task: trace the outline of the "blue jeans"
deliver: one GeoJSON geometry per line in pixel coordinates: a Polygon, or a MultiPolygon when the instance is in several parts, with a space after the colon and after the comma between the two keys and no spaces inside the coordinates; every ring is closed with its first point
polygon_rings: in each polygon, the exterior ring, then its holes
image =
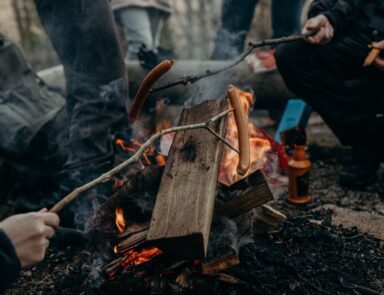
{"type": "Polygon", "coordinates": [[[169,14],[154,8],[132,7],[126,7],[115,12],[117,20],[123,28],[128,44],[128,50],[125,59],[126,61],[131,60],[137,60],[140,49],[143,44],[145,45],[147,49],[155,51],[159,44],[161,31],[165,21],[168,18],[169,14]]]}
{"type": "MultiPolygon", "coordinates": [[[[218,31],[213,54],[212,59],[221,60],[231,59],[236,57],[244,50],[244,42],[251,25],[256,6],[260,0],[224,0],[222,10],[221,25],[218,31]]],[[[272,0],[272,21],[273,37],[275,38],[289,35],[300,32],[300,19],[303,2],[303,0],[272,0]]]]}

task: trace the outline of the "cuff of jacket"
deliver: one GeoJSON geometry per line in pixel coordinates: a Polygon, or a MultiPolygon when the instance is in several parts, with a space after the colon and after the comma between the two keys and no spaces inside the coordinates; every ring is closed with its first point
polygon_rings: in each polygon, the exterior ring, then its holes
{"type": "Polygon", "coordinates": [[[372,27],[374,29],[384,33],[384,19],[379,17],[374,17],[370,23],[370,27],[372,27]]]}
{"type": "Polygon", "coordinates": [[[0,291],[1,293],[13,283],[18,279],[21,269],[21,265],[13,245],[11,241],[4,231],[0,229],[0,291]]]}
{"type": "Polygon", "coordinates": [[[321,14],[327,17],[327,18],[331,24],[335,32],[339,32],[340,28],[340,25],[339,27],[338,22],[336,18],[335,14],[331,13],[333,12],[326,11],[321,13],[319,14],[321,14]]]}

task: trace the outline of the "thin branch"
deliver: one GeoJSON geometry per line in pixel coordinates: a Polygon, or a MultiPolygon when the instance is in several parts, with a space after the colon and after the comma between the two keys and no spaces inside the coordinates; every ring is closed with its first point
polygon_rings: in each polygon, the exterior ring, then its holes
{"type": "Polygon", "coordinates": [[[208,126],[205,128],[209,131],[215,136],[219,139],[231,149],[238,153],[239,154],[240,154],[239,150],[236,148],[231,144],[224,138],[212,129],[212,128],[208,126]]]}
{"type": "MultiPolygon", "coordinates": [[[[58,213],[69,204],[79,197],[81,194],[94,188],[100,184],[108,182],[115,175],[123,170],[128,166],[134,162],[139,161],[143,153],[157,140],[163,136],[167,134],[186,130],[203,128],[207,129],[211,123],[216,121],[225,116],[229,113],[233,111],[233,109],[229,109],[213,117],[206,122],[180,126],[170,128],[162,130],[152,136],[137,150],[135,154],[124,162],[115,167],[107,172],[101,175],[95,179],[75,189],[70,193],[53,206],[53,207],[48,211],[58,213]]],[[[216,131],[213,135],[217,136],[216,131]]],[[[219,139],[222,140],[222,139],[219,135],[219,139]]]]}
{"type": "Polygon", "coordinates": [[[246,57],[253,52],[254,49],[261,47],[275,45],[303,40],[304,40],[314,33],[309,33],[278,38],[272,39],[268,39],[254,43],[250,42],[249,45],[249,49],[241,55],[231,63],[219,69],[215,70],[207,70],[203,73],[199,74],[195,76],[187,76],[179,79],[175,81],[152,89],[151,93],[157,92],[166,89],[179,85],[183,85],[192,84],[202,79],[225,72],[236,66],[246,59],[246,57]]]}

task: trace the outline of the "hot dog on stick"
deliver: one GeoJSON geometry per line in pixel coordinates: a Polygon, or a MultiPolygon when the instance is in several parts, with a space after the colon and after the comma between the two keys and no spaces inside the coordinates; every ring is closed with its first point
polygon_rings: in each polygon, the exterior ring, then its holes
{"type": "Polygon", "coordinates": [[[137,92],[130,110],[128,116],[131,122],[135,122],[138,118],[141,112],[141,110],[154,85],[166,72],[170,70],[173,64],[173,60],[164,60],[149,72],[142,82],[137,92]]]}
{"type": "Polygon", "coordinates": [[[227,89],[227,94],[231,103],[231,104],[234,109],[234,116],[238,131],[239,151],[239,162],[237,168],[237,173],[240,175],[245,175],[248,171],[250,167],[250,148],[248,126],[248,121],[241,103],[237,88],[230,84],[227,89]]]}

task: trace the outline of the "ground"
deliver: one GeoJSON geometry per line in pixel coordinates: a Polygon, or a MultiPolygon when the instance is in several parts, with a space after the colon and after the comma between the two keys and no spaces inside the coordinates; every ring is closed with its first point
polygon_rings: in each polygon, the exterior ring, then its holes
{"type": "MultiPolygon", "coordinates": [[[[311,171],[310,188],[313,201],[307,206],[299,207],[286,203],[286,193],[280,190],[279,199],[271,204],[289,217],[280,228],[268,234],[260,235],[250,234],[251,241],[238,248],[240,264],[225,272],[241,280],[241,284],[231,285],[220,282],[215,277],[209,278],[195,277],[191,279],[189,286],[183,289],[175,281],[175,277],[169,276],[149,280],[145,277],[134,277],[128,274],[116,280],[105,282],[99,271],[107,259],[98,251],[88,245],[68,246],[53,243],[44,262],[33,268],[23,271],[20,279],[6,294],[105,294],[200,293],[239,294],[288,294],[292,293],[305,294],[379,294],[384,291],[384,252],[382,242],[360,232],[356,228],[345,229],[331,225],[332,211],[313,211],[321,205],[331,204],[360,211],[367,211],[384,216],[384,186],[381,185],[384,175],[382,166],[379,182],[363,191],[354,191],[343,189],[338,183],[338,173],[348,161],[350,150],[340,145],[318,116],[313,115],[308,129],[310,142],[309,151],[313,164],[311,171]]],[[[0,207],[3,216],[12,209],[12,201],[0,207]]],[[[97,240],[98,248],[106,248],[103,240],[97,240]]]]}

